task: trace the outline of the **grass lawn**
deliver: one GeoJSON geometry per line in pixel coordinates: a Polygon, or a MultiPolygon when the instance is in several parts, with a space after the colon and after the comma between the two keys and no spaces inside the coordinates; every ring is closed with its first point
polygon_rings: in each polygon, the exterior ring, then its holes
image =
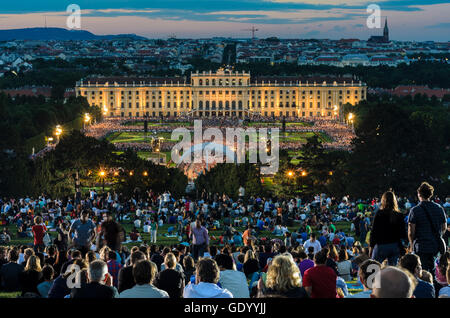
{"type": "MultiPolygon", "coordinates": [[[[149,128],[154,127],[158,127],[162,126],[166,127],[171,126],[175,127],[186,126],[193,126],[193,122],[164,122],[162,123],[148,122],[148,126],[149,128]]],[[[131,121],[132,122],[127,122],[122,125],[125,126],[140,126],[144,127],[144,121],[139,121],[135,122],[131,121]]]]}

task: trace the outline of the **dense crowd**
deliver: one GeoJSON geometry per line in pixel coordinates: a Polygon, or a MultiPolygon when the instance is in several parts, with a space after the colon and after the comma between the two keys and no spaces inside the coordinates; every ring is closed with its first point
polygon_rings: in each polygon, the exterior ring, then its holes
{"type": "MultiPolygon", "coordinates": [[[[297,118],[288,119],[290,123],[299,122],[310,122],[315,123],[311,126],[295,125],[287,126],[285,130],[287,133],[292,132],[304,132],[323,133],[327,134],[331,137],[332,141],[323,143],[325,148],[346,149],[350,149],[350,144],[354,134],[351,128],[347,124],[332,120],[318,119],[300,120],[297,118]]],[[[134,125],[125,119],[111,118],[95,124],[89,125],[86,129],[85,134],[92,137],[101,138],[110,133],[117,132],[139,132],[143,131],[143,126],[134,125]]],[[[215,128],[219,128],[223,131],[227,128],[243,127],[243,120],[236,118],[206,118],[202,120],[202,129],[215,128]]],[[[278,123],[272,118],[258,118],[258,123],[252,123],[252,128],[279,128],[278,123]]],[[[164,132],[171,132],[179,126],[167,127],[166,125],[156,126],[152,125],[149,129],[149,140],[154,135],[164,132]]],[[[280,142],[280,149],[300,149],[303,143],[292,141],[284,140],[280,142]]],[[[165,118],[166,122],[180,123],[180,127],[184,127],[193,131],[193,126],[187,127],[184,124],[188,121],[192,121],[192,118],[179,117],[181,118],[165,118]]],[[[142,142],[138,145],[134,143],[119,143],[121,144],[114,144],[122,149],[127,147],[132,148],[137,148],[141,150],[149,150],[142,142]]],[[[166,149],[172,147],[176,142],[165,142],[166,149]]]]}
{"type": "Polygon", "coordinates": [[[352,200],[347,196],[340,200],[323,194],[306,201],[299,197],[288,199],[246,196],[243,186],[238,189],[239,199],[234,201],[226,195],[203,193],[196,199],[185,197],[176,199],[167,191],[159,195],[151,191],[139,192],[128,198],[119,193],[97,194],[93,189],[84,197],[51,199],[44,195],[37,198],[1,199],[0,272],[1,289],[8,292],[18,291],[22,297],[75,298],[180,298],[226,298],[273,297],[322,298],[412,298],[450,297],[450,252],[440,241],[448,243],[450,230],[450,197],[443,201],[433,195],[433,187],[424,182],[419,188],[416,197],[397,199],[393,192],[387,191],[380,199],[352,200]],[[32,244],[11,246],[11,240],[33,240],[32,244]],[[161,240],[172,240],[173,244],[159,244],[161,240]],[[150,242],[143,238],[146,232],[150,237],[150,242]]]}

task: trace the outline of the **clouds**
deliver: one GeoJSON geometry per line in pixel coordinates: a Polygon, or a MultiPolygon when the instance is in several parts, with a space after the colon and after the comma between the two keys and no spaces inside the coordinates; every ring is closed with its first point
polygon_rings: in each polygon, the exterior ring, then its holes
{"type": "MultiPolygon", "coordinates": [[[[39,2],[32,0],[21,0],[20,3],[11,1],[3,3],[0,9],[1,27],[6,28],[41,26],[44,14],[49,17],[49,25],[65,28],[66,11],[67,5],[72,2],[78,4],[82,10],[83,27],[95,33],[122,33],[123,30],[145,36],[154,36],[155,32],[182,34],[193,37],[224,36],[243,36],[238,31],[253,24],[259,28],[258,36],[272,36],[289,37],[303,35],[300,30],[308,30],[307,36],[328,37],[355,37],[364,38],[376,34],[377,30],[369,30],[366,25],[367,14],[366,7],[374,1],[358,0],[126,0],[75,0],[68,2],[57,0],[46,0],[39,2]]],[[[450,5],[447,1],[437,0],[378,0],[374,2],[381,7],[381,15],[389,18],[393,38],[401,39],[419,37],[447,40],[450,5]]]]}

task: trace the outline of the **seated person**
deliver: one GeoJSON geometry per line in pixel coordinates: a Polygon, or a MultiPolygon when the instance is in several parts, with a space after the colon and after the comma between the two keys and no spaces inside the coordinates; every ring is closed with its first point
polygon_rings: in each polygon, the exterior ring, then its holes
{"type": "Polygon", "coordinates": [[[139,240],[140,238],[140,233],[138,231],[136,227],[134,227],[132,231],[130,233],[130,240],[135,241],[139,240]]]}

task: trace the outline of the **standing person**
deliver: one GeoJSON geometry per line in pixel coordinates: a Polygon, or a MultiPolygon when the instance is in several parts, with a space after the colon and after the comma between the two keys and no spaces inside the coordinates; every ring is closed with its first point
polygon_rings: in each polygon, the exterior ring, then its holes
{"type": "Polygon", "coordinates": [[[430,201],[431,197],[433,196],[434,188],[425,181],[420,186],[417,191],[420,203],[411,209],[408,219],[408,235],[410,246],[420,258],[423,269],[428,271],[434,275],[435,273],[435,258],[439,252],[445,253],[445,244],[442,239],[442,235],[446,229],[446,214],[442,207],[437,204],[430,201]]]}
{"type": "Polygon", "coordinates": [[[58,251],[67,251],[68,247],[68,236],[69,232],[67,229],[67,223],[65,222],[61,222],[56,230],[57,230],[57,236],[54,240],[54,243],[57,247],[58,251]]]}
{"type": "Polygon", "coordinates": [[[47,230],[46,226],[43,223],[43,218],[39,216],[35,216],[34,221],[35,225],[32,226],[32,231],[34,238],[34,248],[35,252],[37,252],[43,250],[45,246],[43,239],[47,230]]]}
{"type": "Polygon", "coordinates": [[[157,236],[158,224],[156,220],[154,219],[152,220],[151,221],[150,227],[151,239],[151,243],[156,244],[157,240],[157,236]]]}
{"type": "Polygon", "coordinates": [[[96,227],[94,223],[89,217],[89,213],[87,210],[83,210],[81,213],[80,219],[76,220],[73,222],[69,232],[69,240],[71,240],[73,244],[76,249],[80,250],[83,255],[87,253],[90,249],[91,243],[95,236],[95,229],[96,227]],[[72,240],[71,236],[72,233],[74,235],[72,240]]]}
{"type": "Polygon", "coordinates": [[[195,224],[196,225],[192,228],[190,237],[191,236],[193,248],[193,254],[194,260],[198,260],[199,257],[203,257],[204,254],[209,244],[209,238],[208,231],[204,226],[203,227],[199,218],[198,217],[195,224]]]}
{"type": "Polygon", "coordinates": [[[102,222],[100,235],[103,239],[103,246],[108,246],[111,250],[116,251],[120,250],[121,244],[123,240],[123,230],[119,223],[112,219],[112,215],[105,215],[106,219],[102,222]]]}
{"type": "Polygon", "coordinates": [[[373,259],[381,263],[387,258],[389,266],[396,266],[400,253],[401,240],[406,238],[406,225],[404,221],[404,217],[400,212],[395,194],[391,191],[386,191],[381,198],[381,207],[375,215],[370,236],[370,246],[373,252],[371,254],[373,259]]]}

